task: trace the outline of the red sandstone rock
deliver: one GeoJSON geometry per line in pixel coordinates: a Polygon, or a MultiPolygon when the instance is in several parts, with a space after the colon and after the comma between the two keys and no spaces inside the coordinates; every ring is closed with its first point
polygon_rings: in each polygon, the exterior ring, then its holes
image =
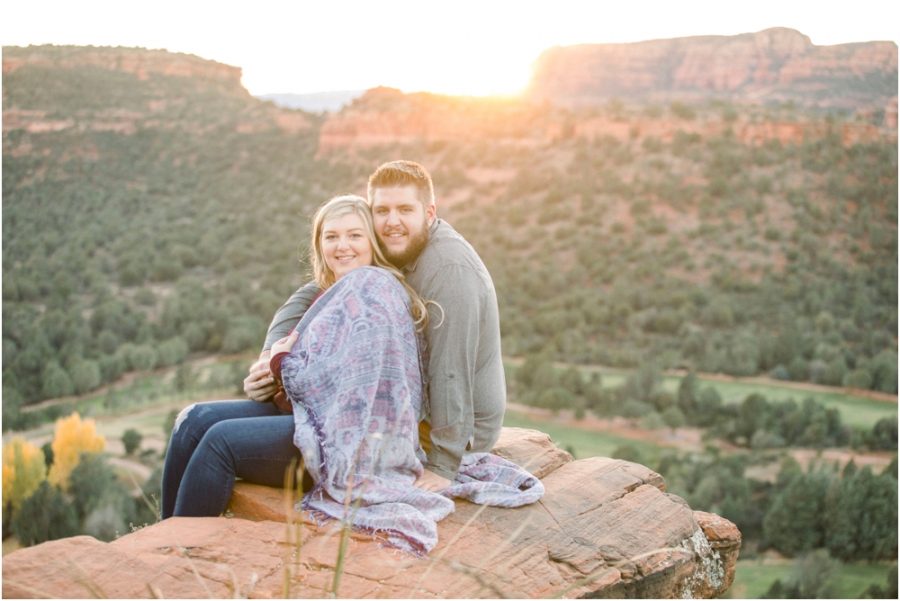
{"type": "MultiPolygon", "coordinates": [[[[516,509],[490,508],[457,500],[456,511],[439,524],[440,541],[429,557],[420,559],[383,547],[366,533],[350,533],[337,593],[341,597],[575,597],[579,596],[652,597],[715,596],[731,585],[741,536],[730,522],[712,514],[692,511],[683,500],[665,492],[662,478],[642,465],[600,457],[574,461],[540,432],[506,428],[494,451],[541,474],[547,493],[540,503],[516,509]]],[[[332,592],[341,533],[338,522],[315,523],[290,511],[294,523],[284,521],[288,508],[282,491],[239,483],[232,500],[230,518],[173,518],[104,544],[86,536],[53,541],[4,556],[4,597],[232,597],[320,597],[332,592]]]]}
{"type": "Polygon", "coordinates": [[[570,107],[601,104],[613,98],[647,101],[686,100],[715,96],[764,102],[794,100],[804,104],[855,109],[866,108],[881,109],[896,92],[898,57],[897,45],[892,42],[871,42],[830,46],[814,46],[807,36],[788,28],[774,28],[758,32],[731,36],[702,36],[648,41],[626,44],[604,44],[558,47],[545,51],[537,61],[529,93],[532,99],[570,107]]]}
{"type": "Polygon", "coordinates": [[[2,71],[4,75],[28,66],[35,66],[59,68],[91,66],[134,74],[138,79],[145,80],[152,75],[172,76],[223,82],[240,86],[241,69],[188,54],[139,48],[78,46],[39,46],[26,48],[4,47],[2,71]]]}

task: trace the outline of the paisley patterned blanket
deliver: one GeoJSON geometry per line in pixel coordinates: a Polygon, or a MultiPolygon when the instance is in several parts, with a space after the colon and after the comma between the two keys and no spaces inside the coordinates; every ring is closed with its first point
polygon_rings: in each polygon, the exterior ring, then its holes
{"type": "Polygon", "coordinates": [[[437,523],[455,509],[450,496],[462,496],[477,503],[513,507],[537,501],[543,494],[543,484],[525,470],[499,457],[483,453],[465,456],[456,482],[441,494],[422,490],[412,484],[422,472],[424,456],[418,442],[418,424],[422,411],[422,374],[416,333],[409,312],[408,295],[391,273],[376,267],[361,267],[345,275],[312,305],[296,328],[301,332],[289,355],[281,363],[281,377],[292,404],[295,427],[294,442],[302,452],[306,469],[317,484],[303,497],[302,506],[319,516],[342,519],[348,514],[353,525],[381,536],[391,545],[420,555],[429,552],[437,542],[437,523]]]}

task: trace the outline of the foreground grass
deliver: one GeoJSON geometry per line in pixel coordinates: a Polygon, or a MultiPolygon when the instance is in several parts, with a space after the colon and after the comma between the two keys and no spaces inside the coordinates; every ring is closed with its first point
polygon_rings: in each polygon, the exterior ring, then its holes
{"type": "MultiPolygon", "coordinates": [[[[734,598],[761,598],[776,580],[780,579],[783,583],[790,578],[794,565],[792,560],[783,560],[776,562],[752,559],[754,560],[738,560],[733,586],[729,590],[729,597],[734,598]]],[[[835,598],[860,598],[870,585],[885,586],[890,568],[890,564],[880,563],[853,562],[855,563],[840,564],[833,578],[835,598]]]]}

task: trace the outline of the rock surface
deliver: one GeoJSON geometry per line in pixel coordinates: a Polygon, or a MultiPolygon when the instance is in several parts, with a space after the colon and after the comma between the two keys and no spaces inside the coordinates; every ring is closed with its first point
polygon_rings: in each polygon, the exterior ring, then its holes
{"type": "Polygon", "coordinates": [[[289,510],[290,501],[281,490],[246,484],[237,485],[227,518],[172,518],[107,543],[85,536],[53,541],[11,553],[3,559],[3,597],[137,597],[198,598],[244,596],[255,597],[321,597],[333,591],[340,597],[415,597],[419,598],[514,597],[713,597],[725,591],[731,584],[742,537],[733,524],[718,516],[690,509],[682,499],[666,493],[663,478],[642,465],[601,457],[575,461],[539,431],[506,428],[494,451],[529,468],[543,480],[547,493],[540,503],[517,509],[490,508],[457,500],[455,513],[439,524],[440,543],[427,558],[419,559],[381,546],[369,535],[353,532],[347,536],[343,567],[338,570],[341,529],[335,521],[320,525],[289,510]]]}

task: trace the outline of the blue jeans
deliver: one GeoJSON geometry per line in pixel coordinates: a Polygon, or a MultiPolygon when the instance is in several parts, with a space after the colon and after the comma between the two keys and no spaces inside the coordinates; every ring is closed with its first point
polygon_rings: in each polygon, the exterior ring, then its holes
{"type": "Polygon", "coordinates": [[[225,510],[230,499],[236,477],[254,483],[278,487],[283,487],[286,471],[294,460],[299,462],[301,453],[293,443],[294,426],[293,415],[281,413],[272,403],[245,400],[196,403],[183,410],[176,421],[166,455],[162,481],[162,520],[173,516],[218,516],[225,510]]]}

